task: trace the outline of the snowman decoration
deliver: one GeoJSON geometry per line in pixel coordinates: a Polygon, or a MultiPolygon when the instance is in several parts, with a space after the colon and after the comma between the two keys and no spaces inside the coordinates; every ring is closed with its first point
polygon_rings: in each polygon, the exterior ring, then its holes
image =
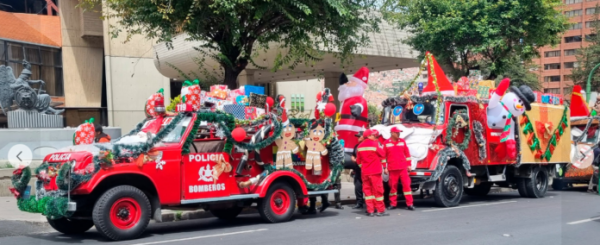
{"type": "Polygon", "coordinates": [[[499,130],[502,132],[500,136],[500,143],[495,150],[499,157],[503,158],[507,156],[512,159],[516,158],[517,153],[515,137],[515,123],[513,119],[519,117],[527,110],[527,111],[531,110],[531,103],[534,102],[536,97],[531,88],[525,85],[521,85],[518,89],[516,86],[510,86],[510,80],[505,77],[500,83],[497,89],[492,93],[487,110],[487,119],[488,127],[493,130],[499,130]],[[511,90],[507,93],[506,93],[508,89],[511,90]]]}

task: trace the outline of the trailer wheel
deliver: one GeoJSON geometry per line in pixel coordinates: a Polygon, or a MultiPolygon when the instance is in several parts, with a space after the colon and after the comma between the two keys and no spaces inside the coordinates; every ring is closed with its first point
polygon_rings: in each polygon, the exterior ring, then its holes
{"type": "Polygon", "coordinates": [[[548,173],[545,168],[537,167],[532,168],[532,178],[528,178],[524,179],[525,183],[525,187],[527,191],[528,196],[532,198],[540,198],[544,197],[546,193],[548,188],[549,178],[548,173]]]}
{"type": "Polygon", "coordinates": [[[93,210],[93,221],[98,231],[111,240],[125,240],[134,239],[140,236],[145,230],[150,220],[151,212],[151,206],[149,201],[145,194],[140,190],[132,186],[125,185],[112,188],[105,192],[97,201],[93,210]]]}
{"type": "Polygon", "coordinates": [[[233,208],[221,209],[210,209],[210,212],[216,217],[222,220],[232,220],[234,219],[242,212],[243,208],[244,207],[231,207],[233,208]]]}
{"type": "Polygon", "coordinates": [[[493,183],[491,182],[485,182],[478,185],[476,185],[472,188],[465,188],[464,191],[467,195],[474,196],[487,196],[490,191],[493,185],[493,183]]]}
{"type": "Polygon", "coordinates": [[[295,211],[296,197],[295,193],[290,186],[283,182],[275,182],[269,189],[265,197],[259,201],[258,206],[258,210],[263,220],[267,222],[272,223],[284,222],[290,220],[295,211]]]}
{"type": "Polygon", "coordinates": [[[517,188],[519,193],[521,197],[529,197],[529,195],[526,188],[526,178],[520,178],[518,179],[517,180],[517,188]]]}
{"type": "Polygon", "coordinates": [[[452,165],[448,165],[445,169],[437,182],[434,194],[434,198],[437,205],[443,207],[451,207],[458,206],[462,197],[463,191],[463,177],[459,169],[452,165]]]}
{"type": "Polygon", "coordinates": [[[51,227],[60,232],[67,235],[80,234],[85,232],[92,228],[94,225],[93,221],[89,220],[70,220],[66,218],[59,219],[47,219],[47,220],[51,227]]]}

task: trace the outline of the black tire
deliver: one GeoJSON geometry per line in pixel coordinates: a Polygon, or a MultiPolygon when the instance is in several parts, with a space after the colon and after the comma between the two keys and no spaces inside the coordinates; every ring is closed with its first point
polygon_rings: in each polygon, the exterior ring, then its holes
{"type": "Polygon", "coordinates": [[[558,191],[563,190],[567,188],[567,184],[565,183],[564,183],[562,179],[556,179],[556,177],[553,181],[552,185],[552,189],[558,191]]]}
{"type": "Polygon", "coordinates": [[[223,220],[232,220],[234,219],[242,212],[243,208],[244,207],[231,207],[233,208],[221,209],[210,209],[210,212],[216,217],[223,220]]]}
{"type": "Polygon", "coordinates": [[[519,193],[521,197],[529,197],[529,195],[526,188],[526,178],[520,178],[518,179],[517,180],[517,188],[519,193]]]}
{"type": "Polygon", "coordinates": [[[527,191],[528,196],[532,198],[540,198],[544,197],[546,193],[548,188],[549,178],[548,173],[546,169],[538,166],[532,169],[532,178],[525,178],[525,187],[527,191]]]}
{"type": "Polygon", "coordinates": [[[436,184],[435,192],[434,193],[434,198],[437,205],[441,207],[451,207],[458,206],[462,197],[463,191],[464,190],[463,183],[463,176],[458,168],[452,165],[447,165],[436,184]]]}
{"type": "Polygon", "coordinates": [[[493,185],[493,183],[491,182],[485,182],[478,185],[475,185],[474,188],[466,188],[464,189],[464,193],[471,196],[484,196],[488,195],[493,185]]]}
{"type": "Polygon", "coordinates": [[[80,234],[85,232],[92,228],[94,225],[93,221],[89,220],[70,220],[66,218],[62,218],[53,220],[48,218],[47,220],[51,227],[60,232],[67,235],[80,234]]]}
{"type": "Polygon", "coordinates": [[[140,190],[132,186],[125,185],[112,188],[105,192],[97,201],[94,207],[92,217],[97,230],[107,238],[113,240],[125,240],[134,239],[140,236],[145,230],[150,220],[151,214],[151,205],[146,195],[140,190]]]}
{"type": "Polygon", "coordinates": [[[277,182],[272,184],[267,193],[265,197],[259,201],[258,205],[258,209],[259,213],[264,221],[271,223],[275,223],[289,221],[293,215],[295,211],[296,205],[296,197],[295,193],[291,187],[287,184],[283,182],[277,182]]]}

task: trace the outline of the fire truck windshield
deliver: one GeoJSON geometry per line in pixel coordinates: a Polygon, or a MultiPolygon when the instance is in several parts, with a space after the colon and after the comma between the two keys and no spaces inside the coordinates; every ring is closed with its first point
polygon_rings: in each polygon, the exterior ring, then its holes
{"type": "MultiPolygon", "coordinates": [[[[191,121],[191,117],[187,116],[187,117],[183,118],[167,136],[163,138],[164,139],[160,142],[167,143],[177,143],[181,141],[181,139],[185,132],[191,121]]],[[[166,126],[164,123],[161,128],[162,131],[166,126]]]]}
{"type": "MultiPolygon", "coordinates": [[[[414,104],[413,109],[405,110],[404,115],[402,121],[404,123],[425,123],[434,124],[435,117],[438,110],[437,105],[437,101],[429,101],[431,102],[420,104],[414,104]]],[[[439,117],[438,122],[439,124],[443,119],[443,115],[439,117]]],[[[441,103],[441,109],[443,114],[443,103],[441,103]]]]}

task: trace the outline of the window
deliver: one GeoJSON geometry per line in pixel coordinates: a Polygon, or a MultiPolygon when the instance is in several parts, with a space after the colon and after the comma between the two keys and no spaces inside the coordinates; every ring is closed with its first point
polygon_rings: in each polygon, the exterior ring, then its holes
{"type": "Polygon", "coordinates": [[[549,64],[545,64],[544,66],[544,70],[560,69],[560,63],[553,63],[549,64]]]}
{"type": "Polygon", "coordinates": [[[566,17],[570,17],[581,16],[583,12],[582,9],[578,9],[578,10],[565,11],[564,13],[566,17]]]}
{"type": "Polygon", "coordinates": [[[560,55],[560,50],[555,50],[557,51],[551,51],[545,52],[545,57],[559,57],[560,55]]]}
{"type": "Polygon", "coordinates": [[[570,27],[569,25],[569,30],[574,30],[583,28],[582,27],[582,23],[580,22],[576,23],[571,23],[570,27]]]}
{"type": "Polygon", "coordinates": [[[572,56],[576,54],[576,49],[567,49],[569,50],[564,50],[564,56],[572,56]]]}
{"type": "Polygon", "coordinates": [[[586,11],[586,15],[592,15],[596,13],[596,8],[587,8],[586,11]]]}
{"type": "Polygon", "coordinates": [[[587,34],[589,35],[585,35],[585,37],[586,41],[590,41],[592,39],[597,35],[595,34],[587,34]]]}
{"type": "Polygon", "coordinates": [[[46,83],[43,89],[51,96],[64,96],[63,85],[61,49],[44,47],[0,40],[0,64],[10,66],[16,78],[21,74],[23,67],[23,60],[27,60],[31,65],[31,80],[42,80],[46,83]]]}
{"type": "Polygon", "coordinates": [[[560,80],[560,76],[545,76],[544,78],[544,82],[559,82],[560,80]]]}
{"type": "Polygon", "coordinates": [[[586,21],[586,28],[593,28],[594,26],[595,21],[586,21]]]}
{"type": "Polygon", "coordinates": [[[580,3],[584,0],[565,0],[565,2],[564,0],[565,4],[571,4],[580,3]]]}
{"type": "Polygon", "coordinates": [[[565,38],[565,43],[569,43],[580,42],[582,41],[582,39],[581,35],[577,36],[573,36],[565,37],[564,40],[565,38]]]}
{"type": "MultiPolygon", "coordinates": [[[[564,68],[570,69],[573,68],[578,67],[578,63],[576,62],[565,62],[564,64],[564,68]]],[[[566,78],[565,80],[567,80],[566,78]]]]}
{"type": "Polygon", "coordinates": [[[545,88],[544,91],[544,93],[555,94],[560,94],[560,88],[545,88]]]}

